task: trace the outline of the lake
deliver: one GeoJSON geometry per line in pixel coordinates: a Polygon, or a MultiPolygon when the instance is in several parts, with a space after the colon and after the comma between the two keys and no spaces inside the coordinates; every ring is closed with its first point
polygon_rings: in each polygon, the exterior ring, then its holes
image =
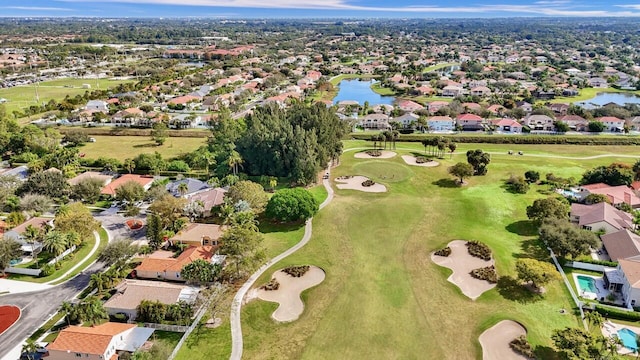
{"type": "Polygon", "coordinates": [[[338,84],[339,88],[339,92],[333,100],[334,104],[335,104],[341,101],[348,100],[356,101],[362,106],[366,101],[372,106],[380,104],[385,104],[392,105],[395,100],[395,97],[389,96],[383,96],[376,93],[369,87],[377,81],[371,80],[366,81],[358,79],[351,79],[349,80],[343,80],[338,84]]]}
{"type": "Polygon", "coordinates": [[[594,98],[581,102],[577,102],[576,105],[579,105],[587,109],[592,109],[604,105],[608,103],[615,103],[621,105],[628,103],[640,104],[640,97],[636,96],[632,94],[620,93],[598,93],[594,98]]]}

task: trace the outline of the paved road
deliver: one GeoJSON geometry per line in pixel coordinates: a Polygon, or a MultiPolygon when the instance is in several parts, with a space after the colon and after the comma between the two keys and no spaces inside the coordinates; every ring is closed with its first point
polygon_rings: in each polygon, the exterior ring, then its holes
{"type": "Polygon", "coordinates": [[[30,293],[11,294],[0,297],[0,305],[15,305],[22,309],[22,316],[18,322],[8,330],[0,336],[0,356],[3,356],[15,347],[20,345],[29,336],[36,330],[51,316],[56,313],[62,302],[73,298],[88,285],[91,274],[103,270],[104,264],[100,263],[95,263],[82,273],[65,283],[47,290],[30,293]]]}
{"type": "MultiPolygon", "coordinates": [[[[240,315],[241,313],[242,302],[247,292],[261,275],[273,265],[297,251],[308,243],[311,238],[312,232],[312,218],[306,221],[304,236],[300,242],[284,252],[270,260],[256,271],[245,283],[238,291],[232,302],[230,320],[231,324],[232,346],[232,351],[230,359],[235,360],[241,360],[243,351],[243,340],[240,315]]],[[[330,179],[324,179],[323,184],[328,193],[328,195],[324,202],[320,205],[320,210],[331,202],[334,196],[334,192],[330,184],[330,179]]]]}

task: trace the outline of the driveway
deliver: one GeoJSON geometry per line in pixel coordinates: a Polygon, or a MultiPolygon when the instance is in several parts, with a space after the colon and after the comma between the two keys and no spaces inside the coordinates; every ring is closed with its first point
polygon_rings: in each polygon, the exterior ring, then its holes
{"type": "MultiPolygon", "coordinates": [[[[109,242],[118,239],[130,239],[133,241],[145,239],[146,232],[144,227],[138,230],[130,230],[124,222],[128,219],[117,213],[115,207],[102,212],[94,216],[95,219],[101,222],[103,226],[109,235],[109,242]]],[[[144,221],[143,217],[139,216],[135,219],[140,219],[144,221]]]]}

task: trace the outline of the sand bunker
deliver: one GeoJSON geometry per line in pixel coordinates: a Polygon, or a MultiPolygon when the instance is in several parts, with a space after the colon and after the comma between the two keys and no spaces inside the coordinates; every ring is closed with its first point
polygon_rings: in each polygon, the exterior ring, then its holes
{"type": "Polygon", "coordinates": [[[274,273],[274,277],[280,284],[278,290],[268,291],[261,289],[257,290],[256,296],[262,300],[280,303],[279,306],[274,312],[272,318],[280,322],[290,322],[296,320],[302,313],[304,309],[304,304],[299,295],[305,290],[321,283],[325,279],[325,274],[323,270],[315,266],[310,266],[309,270],[302,276],[298,278],[289,275],[280,270],[274,273]]]}
{"type": "Polygon", "coordinates": [[[355,154],[354,156],[355,158],[364,159],[386,159],[395,157],[397,155],[395,152],[383,150],[380,150],[381,155],[376,157],[377,156],[372,156],[368,154],[365,152],[360,152],[355,154]]]}
{"type": "Polygon", "coordinates": [[[376,193],[387,192],[386,186],[381,184],[377,183],[371,186],[366,187],[361,184],[365,181],[370,179],[366,177],[362,176],[354,176],[350,177],[339,177],[334,180],[340,184],[336,185],[338,189],[343,189],[356,190],[365,192],[376,193]]]}
{"type": "Polygon", "coordinates": [[[522,335],[526,335],[526,329],[517,322],[509,320],[503,320],[485,331],[480,335],[479,340],[481,344],[483,352],[483,360],[516,360],[526,359],[528,358],[515,352],[510,348],[509,343],[516,338],[522,335]]]}
{"type": "Polygon", "coordinates": [[[430,161],[423,163],[417,163],[417,157],[409,155],[403,155],[402,158],[405,162],[406,164],[414,166],[427,167],[435,167],[440,165],[440,163],[436,161],[430,161]]]}
{"type": "Polygon", "coordinates": [[[454,271],[447,280],[460,288],[463,294],[474,300],[483,293],[497,286],[484,280],[474,278],[469,274],[472,270],[489,266],[494,265],[494,260],[486,261],[470,255],[467,250],[466,241],[458,240],[454,240],[448,244],[452,251],[448,257],[440,256],[432,254],[431,259],[438,265],[449,268],[454,271]]]}

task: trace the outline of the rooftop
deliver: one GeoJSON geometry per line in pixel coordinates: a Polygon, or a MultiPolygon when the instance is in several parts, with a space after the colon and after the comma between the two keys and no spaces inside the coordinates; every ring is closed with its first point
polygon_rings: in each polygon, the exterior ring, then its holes
{"type": "Polygon", "coordinates": [[[103,324],[91,327],[74,326],[70,326],[62,330],[53,343],[48,346],[48,350],[53,350],[82,353],[90,354],[103,355],[106,351],[113,337],[114,336],[131,329],[135,328],[136,324],[128,324],[107,322],[103,324]]]}

